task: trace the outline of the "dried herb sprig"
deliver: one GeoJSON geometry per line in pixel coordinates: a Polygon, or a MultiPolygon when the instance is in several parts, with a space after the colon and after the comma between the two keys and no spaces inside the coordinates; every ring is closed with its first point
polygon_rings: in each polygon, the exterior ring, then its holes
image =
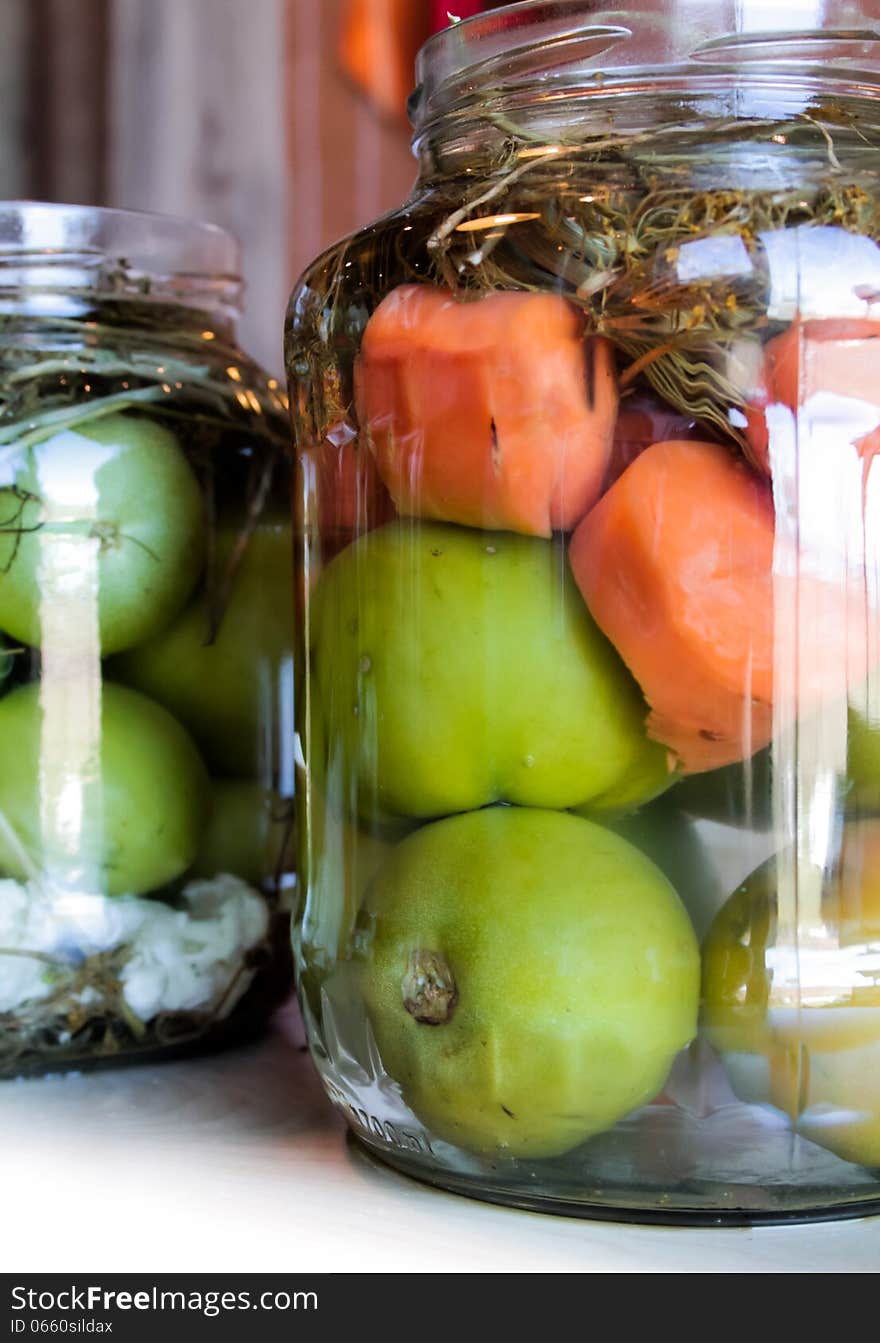
{"type": "Polygon", "coordinates": [[[193,318],[183,310],[165,310],[169,326],[153,334],[137,325],[138,317],[126,304],[126,324],[97,317],[84,321],[54,317],[43,322],[8,316],[0,318],[0,446],[16,444],[23,448],[48,434],[103,415],[142,407],[144,403],[161,404],[163,413],[174,413],[176,394],[185,388],[188,399],[200,402],[200,414],[227,431],[231,423],[260,421],[262,432],[282,444],[288,442],[287,399],[282,387],[236,349],[214,338],[209,342],[189,329],[193,318]]]}
{"type": "Polygon", "coordinates": [[[226,1017],[229,1006],[242,992],[242,979],[273,956],[269,938],[245,955],[221,994],[208,1007],[183,1011],[162,1011],[149,1021],[142,1020],[125,1000],[122,973],[133,952],[128,945],[92,955],[78,963],[34,951],[0,947],[0,958],[15,955],[45,962],[51,992],[0,1014],[0,1078],[48,1068],[66,1068],[134,1052],[142,1053],[195,1043],[211,1033],[226,1017]]]}
{"type": "Polygon", "coordinates": [[[698,117],[661,130],[587,137],[571,130],[552,145],[506,119],[494,156],[471,176],[435,177],[407,209],[328,253],[311,273],[295,307],[296,345],[291,371],[301,394],[293,415],[301,441],[318,441],[341,419],[355,427],[351,370],[355,351],[369,314],[392,285],[416,278],[444,284],[465,298],[507,289],[562,293],[583,310],[590,330],[608,337],[619,351],[623,386],[641,378],[670,404],[746,447],[730,410],[745,408],[761,341],[772,333],[771,283],[763,236],[798,227],[836,227],[880,241],[880,202],[865,155],[876,155],[879,137],[838,108],[816,107],[786,121],[731,119],[707,124],[698,117]],[[746,263],[728,274],[690,274],[681,264],[683,249],[697,240],[737,239],[746,263]]]}
{"type": "MultiPolygon", "coordinates": [[[[209,561],[207,578],[211,609],[209,641],[215,639],[243,554],[272,490],[280,485],[282,464],[290,449],[287,397],[280,385],[214,330],[201,331],[190,310],[127,298],[101,301],[80,318],[0,315],[0,479],[23,453],[47,437],[120,412],[150,414],[175,425],[205,490],[213,553],[216,471],[215,454],[218,441],[230,435],[252,436],[250,479],[244,488],[245,516],[239,537],[221,575],[209,561]]],[[[13,484],[0,491],[10,506],[0,510],[0,530],[16,531],[16,490],[13,484]]]]}

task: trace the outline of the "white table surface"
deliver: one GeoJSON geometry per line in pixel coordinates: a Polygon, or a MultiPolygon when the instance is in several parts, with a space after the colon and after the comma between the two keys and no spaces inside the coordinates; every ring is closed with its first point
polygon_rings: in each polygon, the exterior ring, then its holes
{"type": "Polygon", "coordinates": [[[281,1017],[269,1038],[253,1046],[205,1059],[100,1073],[0,1083],[0,1265],[6,1272],[321,1271],[876,1271],[880,1264],[880,1219],[792,1227],[708,1230],[594,1223],[502,1209],[433,1190],[369,1163],[345,1140],[344,1127],[325,1100],[307,1056],[296,1049],[296,1025],[281,1017]]]}

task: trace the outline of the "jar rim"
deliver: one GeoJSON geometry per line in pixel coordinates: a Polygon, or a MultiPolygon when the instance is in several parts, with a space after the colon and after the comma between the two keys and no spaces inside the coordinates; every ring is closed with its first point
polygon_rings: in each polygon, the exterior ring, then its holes
{"type": "Polygon", "coordinates": [[[240,244],[230,232],[211,222],[161,213],[112,207],[22,199],[0,201],[0,264],[12,257],[82,253],[106,256],[123,255],[133,267],[148,273],[213,276],[234,281],[240,278],[241,265],[240,244]]]}
{"type": "Polygon", "coordinates": [[[28,311],[35,314],[76,316],[97,298],[173,304],[199,312],[226,328],[240,316],[242,293],[240,244],[233,234],[212,223],[152,212],[34,200],[0,201],[0,313],[28,311]]]}
{"type": "Polygon", "coordinates": [[[867,12],[867,0],[728,0],[635,0],[621,8],[605,0],[523,0],[458,21],[432,36],[418,52],[415,88],[408,106],[416,132],[450,106],[490,88],[495,91],[566,78],[573,84],[602,80],[607,86],[621,72],[630,80],[641,71],[655,79],[658,71],[742,73],[823,69],[829,78],[857,74],[880,82],[880,22],[867,12]]]}

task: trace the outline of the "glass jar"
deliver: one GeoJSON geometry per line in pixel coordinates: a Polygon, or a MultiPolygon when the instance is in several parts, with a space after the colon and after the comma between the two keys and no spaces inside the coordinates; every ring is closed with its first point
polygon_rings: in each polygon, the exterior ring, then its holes
{"type": "Polygon", "coordinates": [[[292,808],[292,560],[286,396],[235,344],[239,255],[235,239],[213,226],[147,214],[36,203],[0,204],[0,1076],[173,1054],[240,1038],[258,1027],[288,989],[292,808]]]}
{"type": "Polygon", "coordinates": [[[294,947],[311,1046],[328,1091],[365,1147],[401,1170],[460,1192],[535,1209],[585,1215],[742,1222],[865,1213],[880,1196],[880,548],[880,478],[872,466],[880,424],[880,28],[845,0],[785,4],[638,0],[623,11],[562,0],[510,6],[449,28],[423,48],[411,108],[421,175],[405,206],[324,253],[293,291],[286,354],[298,451],[301,895],[294,947]]]}

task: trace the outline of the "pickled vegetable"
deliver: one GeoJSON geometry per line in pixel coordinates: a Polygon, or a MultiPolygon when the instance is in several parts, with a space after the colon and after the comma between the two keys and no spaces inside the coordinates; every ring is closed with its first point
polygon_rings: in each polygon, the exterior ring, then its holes
{"type": "Polygon", "coordinates": [[[346,436],[344,429],[330,431],[326,440],[312,455],[303,458],[303,468],[309,477],[309,487],[314,489],[319,508],[319,529],[323,552],[327,560],[356,537],[395,517],[395,508],[380,478],[373,456],[354,439],[346,436]]]}
{"type": "Polygon", "coordinates": [[[649,734],[676,751],[685,772],[697,772],[740,761],[768,743],[772,729],[773,677],[773,512],[771,498],[751,472],[720,445],[683,441],[657,444],[639,456],[577,529],[570,548],[571,567],[591,612],[639,682],[651,708],[649,734]]]}
{"type": "Polygon", "coordinates": [[[290,987],[289,936],[293,778],[291,529],[288,508],[286,400],[278,387],[236,346],[237,250],[234,240],[211,226],[88,207],[8,202],[0,208],[0,267],[7,279],[0,318],[0,1077],[150,1058],[231,1042],[256,1030],[290,987]],[[155,650],[170,641],[176,665],[163,664],[148,688],[119,683],[127,664],[153,666],[155,650]]]}
{"type": "Polygon", "coordinates": [[[0,465],[0,628],[23,643],[40,646],[46,622],[57,625],[60,607],[67,608],[73,621],[83,618],[75,597],[97,599],[101,654],[107,655],[138,644],[168,623],[184,606],[201,572],[205,556],[205,513],[200,487],[173,433],[140,414],[116,414],[85,421],[45,438],[0,465]]]}
{"type": "Polygon", "coordinates": [[[880,1166],[880,988],[876,969],[880,945],[880,822],[874,819],[848,823],[844,830],[840,853],[828,880],[815,870],[799,873],[800,902],[793,904],[791,867],[774,861],[751,877],[719,914],[709,932],[703,952],[703,1012],[707,1031],[722,1055],[736,1088],[748,1099],[773,1104],[790,1117],[802,1135],[852,1162],[880,1166]],[[810,892],[818,892],[819,899],[809,903],[810,892]]]}
{"type": "Polygon", "coordinates": [[[211,781],[210,815],[192,869],[192,876],[208,878],[220,873],[235,874],[255,887],[260,887],[268,878],[278,876],[292,861],[292,801],[250,779],[220,779],[211,781]]]}
{"type": "Polygon", "coordinates": [[[187,732],[164,709],[134,691],[107,683],[91,703],[84,705],[73,686],[24,686],[0,699],[0,738],[4,759],[16,765],[0,771],[0,872],[20,880],[34,879],[43,871],[50,883],[75,892],[140,895],[162,887],[188,870],[196,855],[210,811],[209,784],[204,765],[187,732]],[[71,777],[75,763],[80,775],[71,777]]]}
{"type": "Polygon", "coordinates": [[[628,842],[589,821],[555,812],[501,806],[437,822],[400,843],[370,886],[362,915],[365,999],[383,1062],[420,1120],[445,1141],[492,1156],[546,1157],[565,1152],[652,1099],[662,1088],[674,1057],[695,1033],[699,974],[698,948],[691,925],[671,886],[656,867],[628,842]]]}
{"type": "Polygon", "coordinates": [[[399,286],[382,301],[368,323],[355,370],[356,405],[384,481],[400,513],[490,529],[507,529],[546,538],[554,530],[571,530],[599,495],[610,455],[617,401],[613,355],[606,341],[596,338],[585,341],[583,320],[573,306],[552,294],[496,294],[471,303],[458,301],[450,292],[428,286],[399,286]]]}
{"type": "Polygon", "coordinates": [[[351,815],[428,818],[505,801],[531,806],[573,807],[619,789],[618,805],[624,810],[659,792],[674,765],[666,751],[646,741],[644,726],[646,707],[632,678],[591,619],[552,544],[538,539],[425,523],[414,530],[403,522],[369,533],[339,555],[326,569],[312,596],[313,713],[327,747],[327,762],[315,761],[316,781],[336,771],[341,801],[351,815]]]}
{"type": "Polygon", "coordinates": [[[796,321],[765,345],[759,393],[748,411],[748,434],[754,460],[771,473],[770,446],[772,425],[786,425],[786,415],[794,433],[794,416],[803,415],[806,428],[826,422],[825,438],[843,450],[854,443],[868,460],[880,446],[880,323],[867,319],[846,318],[796,321]]]}
{"type": "Polygon", "coordinates": [[[331,1098],[370,1150],[404,1171],[461,1191],[551,1211],[758,1220],[852,1210],[878,1198],[876,1145],[875,940],[863,887],[880,860],[880,733],[874,696],[880,652],[880,497],[875,456],[880,440],[880,202],[875,101],[862,77],[871,58],[837,0],[821,16],[834,34],[776,34],[740,11],[725,29],[670,2],[633,7],[620,40],[591,27],[596,8],[584,4],[513,6],[436,36],[422,55],[412,104],[421,176],[402,208],[325,251],[306,272],[290,301],[286,354],[302,487],[296,505],[301,596],[298,637],[302,908],[294,941],[311,1045],[331,1098]],[[691,950],[676,963],[653,939],[661,888],[691,950]],[[694,943],[705,934],[703,1026],[692,1046],[694,943]],[[834,71],[803,76],[810,50],[834,71]]]}
{"type": "Polygon", "coordinates": [[[179,617],[148,642],[112,663],[112,675],[149,695],[177,715],[194,736],[211,768],[224,776],[274,779],[287,750],[283,735],[290,713],[288,698],[292,691],[292,536],[288,521],[267,516],[244,534],[228,522],[216,528],[216,577],[213,593],[203,592],[179,617]]]}

